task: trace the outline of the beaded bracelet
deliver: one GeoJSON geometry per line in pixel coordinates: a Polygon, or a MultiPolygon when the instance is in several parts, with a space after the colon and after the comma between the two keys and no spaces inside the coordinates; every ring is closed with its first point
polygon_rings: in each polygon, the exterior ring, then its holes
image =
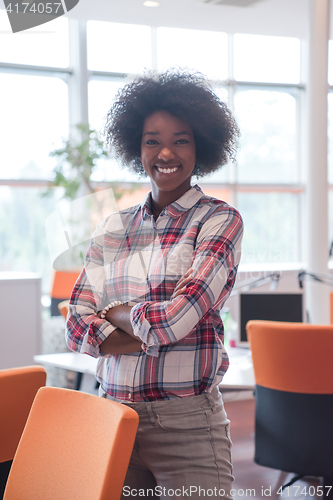
{"type": "Polygon", "coordinates": [[[116,301],[112,302],[103,309],[101,313],[101,319],[105,319],[107,312],[112,308],[119,305],[123,305],[123,303],[119,301],[116,301]]]}

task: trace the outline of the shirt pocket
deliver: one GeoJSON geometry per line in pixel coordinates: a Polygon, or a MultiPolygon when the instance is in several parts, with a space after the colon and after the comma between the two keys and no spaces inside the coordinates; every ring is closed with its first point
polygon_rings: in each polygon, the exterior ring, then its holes
{"type": "Polygon", "coordinates": [[[123,302],[135,301],[137,299],[147,294],[148,289],[147,278],[147,274],[144,262],[138,253],[136,253],[124,259],[116,260],[105,265],[105,267],[107,296],[109,301],[119,300],[123,302]]]}
{"type": "Polygon", "coordinates": [[[188,243],[184,243],[175,246],[168,254],[166,260],[166,274],[169,278],[173,278],[177,281],[190,269],[193,261],[193,246],[188,243]]]}

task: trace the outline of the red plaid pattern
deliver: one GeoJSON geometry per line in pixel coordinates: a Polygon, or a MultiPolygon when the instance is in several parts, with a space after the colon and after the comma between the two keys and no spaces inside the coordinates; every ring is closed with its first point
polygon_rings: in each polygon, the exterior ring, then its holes
{"type": "Polygon", "coordinates": [[[111,215],[97,227],[86,257],[85,266],[73,290],[70,302],[70,312],[67,323],[67,343],[72,350],[98,357],[97,378],[106,392],[119,399],[130,401],[149,401],[191,396],[207,391],[220,382],[228,367],[228,357],[223,345],[223,327],[220,312],[233,287],[240,258],[240,248],[243,230],[242,219],[237,211],[224,202],[205,195],[196,184],[179,199],[163,210],[155,223],[151,209],[150,192],[142,203],[111,215]],[[119,300],[132,306],[131,317],[134,332],[143,342],[143,352],[123,355],[102,355],[98,347],[115,328],[108,321],[100,319],[95,314],[113,300],[119,300]],[[192,266],[193,278],[182,295],[170,300],[171,295],[178,280],[192,266]]]}

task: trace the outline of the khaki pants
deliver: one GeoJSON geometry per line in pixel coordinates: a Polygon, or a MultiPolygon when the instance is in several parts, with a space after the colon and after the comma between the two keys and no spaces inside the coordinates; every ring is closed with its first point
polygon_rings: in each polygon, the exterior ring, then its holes
{"type": "MultiPolygon", "coordinates": [[[[139,414],[139,427],[123,490],[122,500],[140,497],[153,499],[190,498],[194,500],[203,498],[224,499],[232,499],[230,494],[233,479],[230,448],[229,423],[224,408],[221,395],[216,387],[212,392],[197,396],[163,401],[130,403],[121,402],[131,407],[139,414]]],[[[118,401],[113,398],[100,389],[100,396],[118,401]]]]}

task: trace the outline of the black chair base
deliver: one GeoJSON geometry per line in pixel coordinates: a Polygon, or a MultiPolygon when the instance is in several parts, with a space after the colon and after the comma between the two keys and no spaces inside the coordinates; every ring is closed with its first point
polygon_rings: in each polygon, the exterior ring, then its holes
{"type": "Polygon", "coordinates": [[[11,468],[12,462],[12,460],[0,463],[0,500],[4,499],[3,498],[6,485],[9,473],[11,468]]]}
{"type": "MultiPolygon", "coordinates": [[[[323,490],[322,498],[333,499],[333,477],[323,477],[322,480],[322,492],[323,490]]],[[[308,477],[303,475],[297,474],[287,483],[285,484],[281,487],[281,491],[291,486],[300,479],[308,477]]]]}

